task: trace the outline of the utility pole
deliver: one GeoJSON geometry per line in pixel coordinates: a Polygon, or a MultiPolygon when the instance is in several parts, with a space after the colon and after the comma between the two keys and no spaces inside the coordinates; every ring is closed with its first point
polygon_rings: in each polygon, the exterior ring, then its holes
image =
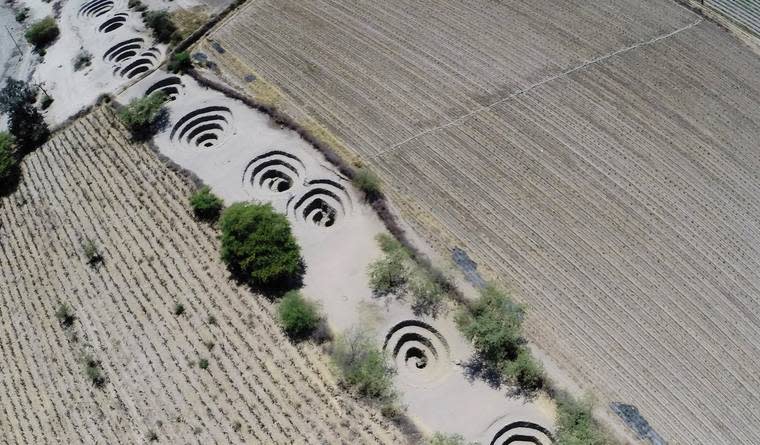
{"type": "Polygon", "coordinates": [[[21,55],[23,55],[23,51],[22,50],[13,36],[13,35],[7,25],[5,25],[5,28],[11,39],[21,55]]]}

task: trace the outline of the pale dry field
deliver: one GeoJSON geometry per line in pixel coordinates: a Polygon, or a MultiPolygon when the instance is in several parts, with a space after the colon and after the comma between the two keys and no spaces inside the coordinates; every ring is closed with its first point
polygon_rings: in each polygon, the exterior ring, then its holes
{"type": "Polygon", "coordinates": [[[292,345],[273,320],[273,307],[267,300],[233,284],[219,259],[214,230],[193,220],[186,203],[190,189],[181,177],[163,165],[146,145],[131,145],[109,109],[99,109],[81,118],[23,161],[23,179],[16,193],[0,200],[0,381],[0,443],[145,443],[153,430],[161,443],[403,443],[405,438],[377,413],[347,396],[336,385],[318,348],[310,344],[292,345]],[[86,379],[80,356],[86,353],[101,361],[107,382],[100,390],[86,379]],[[81,247],[84,237],[97,240],[105,262],[96,268],[87,265],[81,247]],[[78,318],[68,330],[59,325],[54,315],[59,300],[71,304],[78,318]],[[182,316],[173,313],[177,301],[187,308],[182,316]],[[198,368],[201,357],[209,360],[208,370],[198,368]]]}
{"type": "Polygon", "coordinates": [[[262,91],[242,77],[253,72],[277,86],[282,94],[266,96],[302,122],[311,117],[381,174],[395,203],[415,227],[442,250],[461,245],[486,270],[514,288],[519,298],[531,306],[530,336],[585,387],[597,391],[601,403],[619,401],[636,405],[657,431],[673,443],[750,444],[760,441],[760,289],[760,187],[758,145],[760,138],[760,65],[757,55],[715,25],[669,1],[459,1],[435,2],[314,0],[310,2],[254,0],[209,36],[226,50],[222,53],[205,42],[198,47],[221,64],[224,79],[252,94],[262,91]]]}

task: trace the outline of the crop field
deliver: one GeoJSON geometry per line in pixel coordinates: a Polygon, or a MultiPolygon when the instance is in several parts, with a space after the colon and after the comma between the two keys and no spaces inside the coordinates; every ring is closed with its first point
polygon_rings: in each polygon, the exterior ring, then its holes
{"type": "Polygon", "coordinates": [[[219,63],[224,79],[254,95],[257,82],[266,81],[278,88],[277,105],[298,119],[313,119],[380,174],[394,202],[414,226],[442,251],[462,246],[491,276],[513,287],[518,298],[530,305],[530,337],[584,386],[597,392],[601,404],[617,401],[635,405],[663,437],[674,443],[756,443],[760,435],[760,294],[760,205],[760,156],[760,59],[721,28],[670,1],[459,1],[435,2],[314,0],[310,2],[252,0],[197,47],[219,63]],[[258,80],[243,79],[254,72],[258,80]]]}
{"type": "Polygon", "coordinates": [[[405,439],[376,413],[338,390],[321,352],[314,345],[289,343],[274,320],[273,307],[267,300],[233,284],[219,259],[215,231],[195,221],[185,203],[190,191],[183,178],[163,165],[146,145],[127,144],[128,137],[108,108],[100,108],[76,121],[23,161],[23,179],[14,195],[0,199],[0,356],[0,443],[146,443],[153,440],[165,443],[403,443],[405,439]],[[89,239],[94,242],[102,260],[87,261],[83,249],[89,239]],[[61,302],[70,305],[72,318],[61,324],[55,315],[61,302]]]}

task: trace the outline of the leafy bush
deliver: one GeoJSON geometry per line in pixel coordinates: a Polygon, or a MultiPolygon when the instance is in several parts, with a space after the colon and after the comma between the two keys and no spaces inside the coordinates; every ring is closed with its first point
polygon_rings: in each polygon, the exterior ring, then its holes
{"type": "Polygon", "coordinates": [[[78,71],[88,66],[90,66],[92,58],[92,54],[85,50],[81,50],[73,60],[73,66],[75,71],[78,71]]]}
{"type": "Polygon", "coordinates": [[[35,47],[38,51],[45,48],[55,41],[59,34],[59,29],[53,17],[49,16],[36,22],[28,28],[25,34],[27,41],[35,47]]]}
{"type": "Polygon", "coordinates": [[[208,369],[209,363],[208,359],[204,358],[203,358],[201,359],[200,359],[198,364],[199,368],[204,370],[208,369]]]}
{"type": "Polygon", "coordinates": [[[167,98],[166,94],[162,92],[154,92],[148,96],[134,99],[125,107],[119,113],[119,117],[131,133],[135,139],[142,140],[151,137],[162,123],[165,117],[165,110],[163,106],[167,98]]]}
{"type": "Polygon", "coordinates": [[[93,267],[104,260],[101,254],[97,245],[94,240],[87,238],[83,242],[82,246],[83,252],[88,264],[93,267]]]}
{"type": "Polygon", "coordinates": [[[460,313],[457,319],[460,329],[466,337],[472,341],[481,358],[489,365],[498,370],[503,362],[516,359],[522,341],[522,324],[524,316],[524,308],[514,302],[503,292],[491,284],[482,289],[480,299],[473,304],[471,308],[460,313]]]}
{"type": "Polygon", "coordinates": [[[140,0],[129,0],[128,3],[128,8],[136,10],[138,12],[142,12],[147,10],[147,6],[143,4],[140,0]]]}
{"type": "Polygon", "coordinates": [[[416,314],[435,315],[441,308],[449,291],[448,284],[443,276],[439,276],[415,262],[408,249],[392,236],[385,234],[379,234],[376,239],[385,255],[369,265],[369,285],[377,297],[392,294],[402,298],[408,294],[412,297],[412,307],[416,314]]]}
{"type": "Polygon", "coordinates": [[[20,23],[24,22],[28,17],[29,15],[29,11],[30,11],[28,7],[24,7],[16,13],[15,18],[16,21],[20,23]]]}
{"type": "Polygon", "coordinates": [[[333,348],[332,355],[333,362],[339,371],[343,383],[356,389],[360,395],[379,400],[386,401],[395,399],[396,395],[392,385],[392,377],[393,369],[387,362],[384,353],[367,335],[357,330],[351,330],[338,337],[333,348]]]}
{"type": "Polygon", "coordinates": [[[367,168],[366,167],[358,170],[353,179],[353,185],[363,192],[368,201],[373,201],[381,195],[381,185],[380,180],[376,174],[367,168]]]}
{"type": "Polygon", "coordinates": [[[222,215],[220,223],[222,234],[222,259],[235,275],[255,286],[267,288],[290,285],[301,277],[303,270],[300,248],[291,232],[290,224],[284,216],[274,211],[271,205],[236,203],[227,208],[222,215]]]}
{"type": "Polygon", "coordinates": [[[202,187],[190,197],[190,204],[196,217],[202,220],[209,221],[213,221],[217,220],[223,207],[223,200],[212,193],[207,185],[202,187]]]}
{"type": "Polygon", "coordinates": [[[96,360],[90,356],[86,356],[84,360],[85,364],[85,374],[92,384],[97,387],[102,387],[105,383],[105,378],[103,375],[100,362],[96,360]]]}
{"type": "Polygon", "coordinates": [[[448,290],[448,285],[438,277],[422,267],[416,267],[408,280],[408,291],[412,297],[411,307],[416,314],[437,314],[444,303],[448,290]]]}
{"type": "Polygon", "coordinates": [[[400,252],[393,252],[373,262],[369,266],[369,284],[371,288],[376,296],[383,296],[391,294],[400,295],[403,291],[404,287],[408,281],[409,271],[406,263],[407,256],[400,252]]]}
{"type": "Polygon", "coordinates": [[[14,141],[12,136],[5,132],[0,132],[0,188],[10,184],[14,180],[18,173],[18,161],[14,149],[14,141]]]}
{"type": "Polygon", "coordinates": [[[189,52],[183,51],[174,54],[170,60],[167,67],[170,72],[177,73],[184,73],[193,67],[192,62],[189,52]]]}
{"type": "Polygon", "coordinates": [[[61,302],[56,310],[55,315],[61,326],[65,328],[72,326],[76,318],[71,308],[68,304],[61,302]]]}
{"type": "Polygon", "coordinates": [[[299,291],[289,291],[282,299],[279,304],[278,309],[279,321],[286,333],[293,338],[304,338],[310,335],[317,327],[320,321],[317,305],[314,303],[305,299],[299,291]]]}
{"type": "Polygon", "coordinates": [[[169,14],[165,9],[160,11],[151,11],[144,14],[143,20],[147,28],[151,29],[154,37],[161,43],[167,43],[178,40],[177,27],[169,14]]]}
{"type": "Polygon", "coordinates": [[[12,79],[8,79],[6,84],[0,92],[0,112],[8,114],[9,131],[13,136],[18,147],[25,152],[37,147],[46,141],[49,135],[49,130],[42,116],[34,106],[36,99],[36,94],[26,82],[12,79]]]}
{"type": "Polygon", "coordinates": [[[179,316],[183,315],[184,314],[186,310],[184,305],[181,303],[175,303],[175,305],[173,311],[174,315],[179,316]]]}
{"type": "Polygon", "coordinates": [[[513,384],[527,391],[534,391],[543,387],[545,376],[542,365],[532,357],[529,351],[521,346],[514,360],[508,361],[502,364],[501,369],[505,377],[513,384]]]}
{"type": "Polygon", "coordinates": [[[593,405],[590,399],[576,400],[567,394],[561,392],[556,396],[557,406],[557,428],[554,443],[558,445],[608,445],[613,443],[609,436],[593,417],[592,412],[593,405]]]}

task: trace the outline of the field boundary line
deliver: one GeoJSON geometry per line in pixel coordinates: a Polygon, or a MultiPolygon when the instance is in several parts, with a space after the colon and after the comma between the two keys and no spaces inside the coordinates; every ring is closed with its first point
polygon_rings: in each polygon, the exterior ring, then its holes
{"type": "Polygon", "coordinates": [[[377,159],[394,151],[401,146],[418,138],[455,125],[475,115],[488,110],[500,104],[525,94],[545,84],[567,76],[584,69],[592,65],[605,61],[611,58],[638,48],[651,45],[697,26],[704,21],[704,17],[699,19],[689,24],[670,32],[636,44],[621,48],[613,52],[595,58],[563,72],[554,75],[528,86],[490,104],[474,110],[441,125],[421,132],[393,145],[385,150],[371,156],[370,159],[377,159]]]}

